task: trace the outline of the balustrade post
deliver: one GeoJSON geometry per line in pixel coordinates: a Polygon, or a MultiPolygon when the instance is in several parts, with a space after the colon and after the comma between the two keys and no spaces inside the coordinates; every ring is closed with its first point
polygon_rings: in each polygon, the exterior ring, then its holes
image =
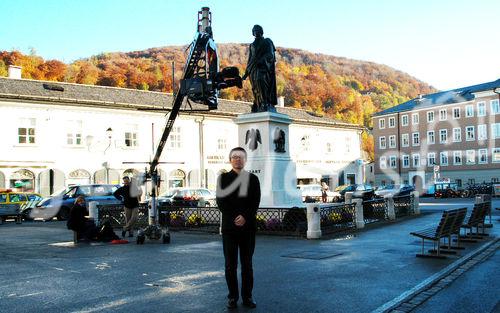
{"type": "Polygon", "coordinates": [[[365,224],[364,220],[363,207],[363,200],[361,199],[352,199],[352,203],[355,203],[356,221],[356,228],[360,228],[358,229],[364,228],[365,224]]]}
{"type": "Polygon", "coordinates": [[[419,193],[418,191],[414,191],[410,194],[413,196],[412,207],[413,205],[413,213],[414,215],[418,215],[420,214],[419,201],[419,193]]]}
{"type": "Polygon", "coordinates": [[[321,224],[320,215],[321,209],[319,204],[315,203],[306,203],[307,217],[308,226],[307,231],[307,239],[317,239],[321,238],[322,233],[321,232],[321,224]]]}
{"type": "Polygon", "coordinates": [[[395,208],[394,199],[392,195],[390,195],[384,198],[385,203],[386,201],[388,219],[390,220],[394,220],[396,219],[395,208]]]}
{"type": "Polygon", "coordinates": [[[97,208],[98,202],[96,201],[90,201],[89,204],[89,218],[93,220],[96,226],[99,226],[100,222],[99,219],[99,215],[98,210],[99,212],[98,206],[97,208]]]}

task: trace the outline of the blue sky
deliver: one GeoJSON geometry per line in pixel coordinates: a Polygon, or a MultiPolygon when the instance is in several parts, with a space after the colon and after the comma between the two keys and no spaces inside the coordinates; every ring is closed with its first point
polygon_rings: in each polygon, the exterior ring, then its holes
{"type": "Polygon", "coordinates": [[[121,51],[125,52],[169,45],[186,45],[192,40],[195,29],[197,11],[203,6],[209,6],[213,14],[214,39],[220,43],[248,43],[252,41],[251,29],[254,24],[262,24],[266,37],[270,37],[277,46],[303,49],[314,52],[382,63],[405,72],[442,90],[455,88],[500,79],[500,43],[498,39],[500,2],[495,0],[422,0],[418,1],[380,0],[355,0],[351,1],[329,0],[288,0],[254,0],[250,1],[234,0],[221,1],[179,0],[1,0],[0,5],[0,51],[16,49],[26,53],[32,48],[45,59],[57,59],[67,63],[103,52],[121,51]]]}

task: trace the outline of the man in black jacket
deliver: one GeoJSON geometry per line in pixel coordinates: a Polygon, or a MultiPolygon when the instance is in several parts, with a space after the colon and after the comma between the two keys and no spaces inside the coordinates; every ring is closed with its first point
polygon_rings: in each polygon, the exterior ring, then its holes
{"type": "Polygon", "coordinates": [[[138,216],[139,199],[142,194],[142,190],[138,187],[136,182],[131,183],[130,177],[124,175],[123,180],[124,185],[116,190],[113,195],[119,200],[122,201],[125,207],[125,212],[126,224],[123,229],[122,234],[124,238],[127,230],[129,233],[129,237],[133,237],[133,227],[137,220],[138,216]]]}
{"type": "Polygon", "coordinates": [[[229,291],[227,308],[236,308],[239,296],[238,289],[237,269],[238,259],[238,249],[240,254],[242,286],[241,291],[244,306],[255,308],[256,304],[252,298],[253,280],[253,274],[252,259],[255,247],[256,219],[256,213],[259,206],[261,193],[259,180],[255,175],[244,170],[247,155],[243,148],[238,147],[231,150],[229,155],[232,168],[230,172],[221,174],[218,179],[216,199],[219,208],[222,213],[222,228],[223,248],[225,260],[225,276],[229,291]]]}

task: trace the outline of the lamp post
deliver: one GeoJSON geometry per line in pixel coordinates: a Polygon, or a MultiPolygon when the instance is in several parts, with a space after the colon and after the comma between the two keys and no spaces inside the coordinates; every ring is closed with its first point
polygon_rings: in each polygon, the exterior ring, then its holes
{"type": "Polygon", "coordinates": [[[106,154],[106,151],[110,148],[112,141],[112,137],[113,131],[111,127],[109,127],[106,131],[106,135],[108,138],[108,145],[104,151],[104,154],[106,154]]]}

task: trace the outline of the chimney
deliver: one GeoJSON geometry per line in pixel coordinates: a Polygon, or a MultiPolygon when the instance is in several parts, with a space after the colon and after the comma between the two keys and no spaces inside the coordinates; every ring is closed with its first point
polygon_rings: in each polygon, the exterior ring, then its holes
{"type": "Polygon", "coordinates": [[[277,107],[284,107],[284,98],[285,97],[281,96],[279,98],[278,96],[277,103],[277,107]]]}
{"type": "Polygon", "coordinates": [[[22,67],[20,66],[9,65],[8,70],[8,77],[12,79],[21,79],[21,75],[22,67]]]}

